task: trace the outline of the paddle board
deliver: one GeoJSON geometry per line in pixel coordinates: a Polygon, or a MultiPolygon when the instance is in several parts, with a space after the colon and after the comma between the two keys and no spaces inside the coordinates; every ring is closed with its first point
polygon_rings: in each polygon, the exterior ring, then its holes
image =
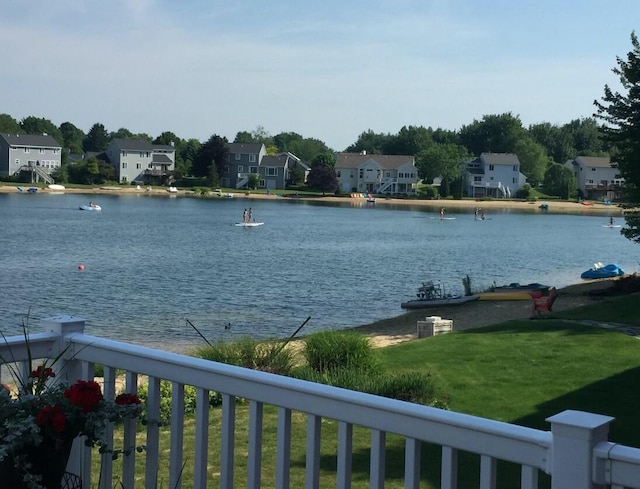
{"type": "Polygon", "coordinates": [[[236,223],[233,225],[240,227],[255,227],[260,226],[264,224],[263,222],[254,222],[244,223],[238,222],[240,223],[236,223]]]}
{"type": "Polygon", "coordinates": [[[606,224],[601,226],[604,226],[602,227],[613,228],[619,228],[622,226],[620,225],[610,225],[606,224]]]}

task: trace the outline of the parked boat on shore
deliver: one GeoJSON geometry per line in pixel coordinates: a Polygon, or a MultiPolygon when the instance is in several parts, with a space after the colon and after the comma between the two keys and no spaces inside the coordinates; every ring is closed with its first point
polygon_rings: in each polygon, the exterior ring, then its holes
{"type": "Polygon", "coordinates": [[[600,262],[596,262],[593,267],[586,271],[581,274],[581,279],[600,279],[611,278],[619,276],[624,275],[624,271],[619,265],[615,264],[609,264],[605,265],[600,262]]]}
{"type": "Polygon", "coordinates": [[[429,281],[423,283],[417,290],[417,299],[401,303],[401,307],[407,309],[417,309],[435,307],[457,305],[479,299],[477,295],[454,295],[445,293],[441,284],[429,281]]]}

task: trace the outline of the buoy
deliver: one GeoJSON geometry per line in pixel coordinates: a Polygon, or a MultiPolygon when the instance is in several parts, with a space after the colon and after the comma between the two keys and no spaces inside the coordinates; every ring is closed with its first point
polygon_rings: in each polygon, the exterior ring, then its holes
{"type": "Polygon", "coordinates": [[[84,268],[85,268],[83,264],[79,264],[81,265],[78,265],[78,269],[80,270],[84,270],[84,268]]]}

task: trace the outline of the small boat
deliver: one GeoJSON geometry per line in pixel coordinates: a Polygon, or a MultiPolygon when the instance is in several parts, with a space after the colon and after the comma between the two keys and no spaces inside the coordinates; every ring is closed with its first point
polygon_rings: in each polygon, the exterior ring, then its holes
{"type": "Polygon", "coordinates": [[[540,209],[544,211],[549,209],[549,205],[547,203],[543,203],[538,206],[539,208],[540,209]]]}
{"type": "Polygon", "coordinates": [[[28,190],[28,192],[33,193],[37,193],[38,191],[38,187],[29,187],[28,190]]]}
{"type": "Polygon", "coordinates": [[[63,185],[59,184],[50,184],[49,186],[48,184],[48,189],[52,190],[57,191],[65,190],[67,188],[63,185]]]}
{"type": "Polygon", "coordinates": [[[476,295],[465,296],[457,295],[455,296],[447,296],[437,299],[417,299],[401,303],[401,308],[408,309],[416,309],[436,307],[459,305],[476,300],[480,297],[476,295]]]}
{"type": "Polygon", "coordinates": [[[168,187],[167,191],[170,193],[178,193],[178,191],[177,187],[169,186],[171,187],[168,187]]]}
{"type": "Polygon", "coordinates": [[[621,267],[616,264],[609,264],[605,265],[600,262],[596,262],[592,268],[582,273],[581,276],[582,279],[598,279],[611,278],[619,276],[624,275],[624,271],[621,267]]]}
{"type": "Polygon", "coordinates": [[[479,299],[477,295],[457,295],[445,294],[441,285],[432,281],[422,282],[416,293],[417,299],[401,303],[401,308],[410,309],[415,309],[457,305],[479,299]]]}
{"type": "Polygon", "coordinates": [[[240,227],[254,227],[261,226],[265,223],[263,222],[239,222],[234,224],[234,225],[240,227]]]}
{"type": "Polygon", "coordinates": [[[100,205],[94,204],[92,205],[83,205],[79,206],[79,210],[92,211],[98,211],[102,210],[100,205]]]}

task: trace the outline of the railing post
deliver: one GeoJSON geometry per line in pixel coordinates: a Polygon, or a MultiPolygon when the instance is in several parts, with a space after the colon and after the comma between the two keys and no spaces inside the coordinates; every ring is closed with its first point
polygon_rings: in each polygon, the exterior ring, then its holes
{"type": "MultiPolygon", "coordinates": [[[[55,350],[49,354],[54,358],[63,352],[69,345],[65,337],[71,334],[84,332],[85,322],[83,318],[66,315],[51,317],[40,320],[44,332],[51,332],[59,334],[59,340],[55,350]]],[[[81,362],[73,359],[73,351],[69,351],[70,355],[63,354],[59,359],[60,365],[54,365],[54,369],[67,381],[71,384],[77,380],[82,378],[82,373],[81,362]]],[[[74,441],[70,457],[67,466],[67,471],[77,475],[83,474],[83,468],[82,457],[84,450],[84,446],[83,441],[77,437],[74,441]]],[[[89,487],[89,479],[85,476],[83,483],[83,487],[89,487]]],[[[85,474],[91,473],[85,470],[85,474]]]]}
{"type": "Polygon", "coordinates": [[[609,428],[609,424],[613,421],[613,417],[571,410],[567,410],[546,419],[551,425],[551,430],[553,437],[550,465],[551,481],[551,489],[591,489],[598,487],[593,482],[593,450],[596,444],[603,441],[607,441],[609,428]]]}

